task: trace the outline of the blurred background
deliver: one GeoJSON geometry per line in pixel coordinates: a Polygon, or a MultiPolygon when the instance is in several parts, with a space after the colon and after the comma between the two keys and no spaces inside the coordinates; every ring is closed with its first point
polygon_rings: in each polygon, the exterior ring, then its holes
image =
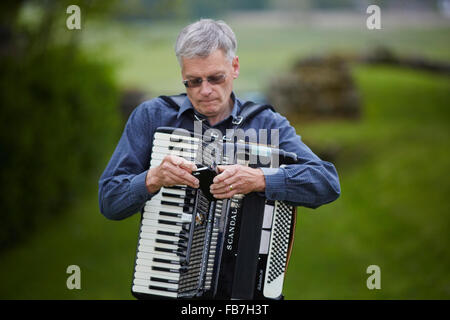
{"type": "Polygon", "coordinates": [[[49,1],[1,1],[0,12],[0,299],[133,299],[130,292],[139,224],[139,215],[120,221],[109,221],[99,212],[97,194],[98,180],[117,143],[129,113],[142,101],[164,94],[176,94],[184,91],[173,47],[180,28],[200,18],[224,19],[237,35],[241,73],[235,84],[235,91],[241,98],[270,102],[288,118],[306,144],[323,159],[334,163],[340,176],[342,195],[337,201],[314,210],[299,207],[294,249],[283,290],[287,299],[450,299],[450,200],[450,182],[447,175],[450,162],[450,1],[402,0],[271,0],[181,1],[177,0],[49,1]],[[69,290],[66,285],[68,265],[78,265],[81,270],[81,289],[69,290]],[[381,271],[381,289],[369,290],[366,285],[369,265],[378,265],[381,271]],[[81,29],[69,29],[66,24],[74,12],[65,10],[74,3],[80,7],[81,29]],[[365,12],[371,3],[381,7],[380,29],[373,29],[373,12],[365,12]]]}

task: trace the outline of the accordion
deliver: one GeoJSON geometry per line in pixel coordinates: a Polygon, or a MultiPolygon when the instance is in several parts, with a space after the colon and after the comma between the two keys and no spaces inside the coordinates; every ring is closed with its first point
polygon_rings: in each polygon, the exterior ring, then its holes
{"type": "Polygon", "coordinates": [[[164,187],[146,203],[142,211],[131,292],[138,299],[258,299],[283,299],[282,291],[284,279],[293,242],[296,213],[296,208],[282,201],[269,201],[262,193],[238,194],[229,199],[215,199],[208,192],[214,173],[213,167],[218,164],[233,164],[252,165],[256,167],[261,164],[250,163],[249,158],[254,155],[265,158],[265,166],[270,166],[274,159],[280,166],[296,162],[296,155],[274,148],[242,142],[237,143],[218,141],[206,145],[204,138],[182,129],[162,127],[155,130],[150,167],[158,166],[167,154],[177,155],[195,163],[199,169],[200,188],[196,189],[183,185],[164,187]]]}

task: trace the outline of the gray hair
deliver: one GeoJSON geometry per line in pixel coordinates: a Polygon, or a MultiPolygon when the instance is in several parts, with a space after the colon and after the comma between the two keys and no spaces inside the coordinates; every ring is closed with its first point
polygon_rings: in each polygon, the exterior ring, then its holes
{"type": "Polygon", "coordinates": [[[222,20],[215,21],[211,19],[202,19],[183,28],[177,38],[175,46],[175,51],[180,67],[182,64],[182,57],[188,58],[201,57],[207,57],[215,50],[220,49],[224,52],[228,60],[231,62],[235,56],[235,54],[237,47],[237,43],[235,35],[231,28],[222,20]]]}

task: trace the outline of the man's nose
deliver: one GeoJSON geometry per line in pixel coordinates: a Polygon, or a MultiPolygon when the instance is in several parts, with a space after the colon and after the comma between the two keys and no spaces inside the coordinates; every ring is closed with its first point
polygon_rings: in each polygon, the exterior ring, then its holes
{"type": "Polygon", "coordinates": [[[207,96],[212,92],[212,87],[210,83],[206,80],[204,80],[203,82],[202,80],[200,91],[201,94],[207,96]]]}

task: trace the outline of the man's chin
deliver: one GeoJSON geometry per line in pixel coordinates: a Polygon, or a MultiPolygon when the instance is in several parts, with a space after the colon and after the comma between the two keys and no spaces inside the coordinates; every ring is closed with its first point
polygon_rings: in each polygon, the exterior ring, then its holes
{"type": "Polygon", "coordinates": [[[205,114],[205,115],[213,113],[215,113],[218,111],[219,107],[217,100],[213,100],[215,101],[207,102],[200,102],[199,104],[200,110],[198,111],[202,111],[201,113],[205,114]]]}
{"type": "Polygon", "coordinates": [[[212,99],[214,100],[204,101],[200,101],[200,103],[199,103],[202,107],[206,108],[210,107],[209,108],[217,106],[219,102],[217,99],[212,99]]]}

